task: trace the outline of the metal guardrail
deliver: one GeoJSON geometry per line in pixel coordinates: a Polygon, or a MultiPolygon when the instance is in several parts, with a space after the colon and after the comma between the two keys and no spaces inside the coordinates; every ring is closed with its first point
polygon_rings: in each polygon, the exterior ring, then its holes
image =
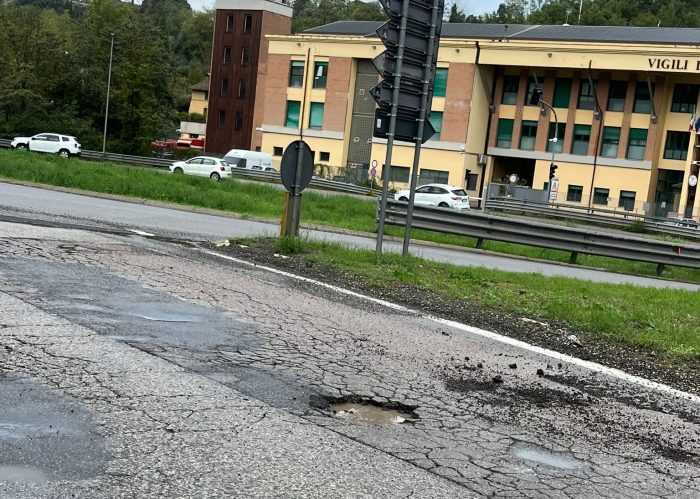
{"type": "Polygon", "coordinates": [[[589,213],[585,207],[560,204],[554,204],[546,205],[511,199],[493,198],[486,201],[485,206],[487,210],[543,215],[557,219],[572,220],[622,228],[631,227],[634,222],[643,222],[647,232],[659,234],[670,234],[688,239],[700,241],[700,229],[674,225],[674,220],[661,218],[649,217],[642,214],[623,212],[612,210],[597,210],[608,214],[589,213]]]}
{"type": "MultiPolygon", "coordinates": [[[[458,212],[447,209],[415,206],[412,227],[439,232],[477,238],[477,248],[481,247],[484,240],[492,240],[571,252],[570,262],[575,264],[578,254],[585,254],[648,262],[657,264],[657,274],[662,274],[665,265],[672,265],[700,269],[700,246],[696,246],[659,241],[612,233],[593,231],[524,220],[510,219],[473,212],[458,212]]],[[[387,200],[386,224],[405,227],[407,203],[387,200]]]]}
{"type": "MultiPolygon", "coordinates": [[[[83,150],[81,154],[82,159],[93,161],[107,161],[151,168],[167,169],[177,160],[151,157],[136,156],[113,153],[107,153],[103,155],[101,152],[95,151],[83,150]]],[[[371,196],[375,196],[379,194],[379,190],[352,184],[319,178],[312,178],[310,186],[316,188],[336,191],[341,193],[356,194],[371,196]]],[[[261,180],[272,181],[277,183],[281,182],[280,176],[278,172],[266,172],[249,169],[236,168],[234,167],[231,172],[234,176],[261,180]]],[[[0,139],[0,147],[9,148],[11,141],[7,139],[0,139]]]]}

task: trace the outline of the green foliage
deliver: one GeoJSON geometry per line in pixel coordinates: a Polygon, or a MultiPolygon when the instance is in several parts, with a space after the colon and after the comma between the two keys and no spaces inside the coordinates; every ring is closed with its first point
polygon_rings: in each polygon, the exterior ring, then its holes
{"type": "Polygon", "coordinates": [[[364,2],[360,0],[296,0],[293,5],[292,32],[297,33],[318,26],[341,20],[373,21],[386,20],[386,15],[378,2],[364,2]]]}
{"type": "Polygon", "coordinates": [[[646,226],[644,222],[639,220],[632,222],[629,226],[625,226],[623,230],[634,233],[646,233],[646,226]]]}
{"type": "Polygon", "coordinates": [[[305,252],[308,243],[307,240],[298,237],[283,236],[276,240],[274,247],[275,251],[278,253],[286,255],[297,255],[305,252]]]}

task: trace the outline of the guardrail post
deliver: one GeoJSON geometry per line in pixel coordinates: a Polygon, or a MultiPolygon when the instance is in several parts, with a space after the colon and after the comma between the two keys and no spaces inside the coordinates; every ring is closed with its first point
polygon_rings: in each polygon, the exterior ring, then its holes
{"type": "Polygon", "coordinates": [[[665,269],[665,265],[663,264],[659,264],[657,265],[656,274],[657,276],[661,276],[665,269]]]}
{"type": "Polygon", "coordinates": [[[571,264],[576,264],[577,262],[577,260],[578,252],[574,251],[572,253],[571,251],[569,262],[571,264]]]}
{"type": "Polygon", "coordinates": [[[482,249],[483,243],[483,238],[477,238],[476,246],[476,249],[482,249]]]}

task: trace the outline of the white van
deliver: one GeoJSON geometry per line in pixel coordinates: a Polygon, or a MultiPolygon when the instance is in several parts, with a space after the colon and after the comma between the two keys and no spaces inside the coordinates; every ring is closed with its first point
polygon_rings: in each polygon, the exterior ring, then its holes
{"type": "Polygon", "coordinates": [[[272,157],[269,153],[265,153],[245,150],[231,149],[222,159],[234,168],[246,169],[259,171],[272,172],[276,172],[272,165],[272,157]]]}

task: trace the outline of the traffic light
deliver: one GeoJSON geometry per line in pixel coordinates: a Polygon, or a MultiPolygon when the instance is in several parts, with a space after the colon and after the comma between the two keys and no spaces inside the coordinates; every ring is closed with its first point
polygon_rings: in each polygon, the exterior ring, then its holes
{"type": "Polygon", "coordinates": [[[430,36],[433,14],[434,0],[409,0],[406,25],[406,35],[400,72],[397,72],[399,43],[403,1],[393,0],[379,0],[390,20],[375,31],[387,49],[372,61],[383,79],[370,93],[379,106],[375,113],[375,123],[374,136],[387,139],[388,135],[395,76],[400,75],[400,81],[394,137],[398,140],[423,143],[436,133],[432,125],[427,119],[430,113],[436,62],[444,8],[444,0],[437,0],[435,38],[431,40],[430,36]],[[428,76],[430,81],[427,99],[423,136],[417,138],[418,122],[421,109],[426,63],[429,67],[428,76]],[[432,61],[426,61],[431,43],[435,43],[432,53],[432,61]]]}
{"type": "Polygon", "coordinates": [[[530,105],[534,106],[539,105],[540,100],[543,94],[543,90],[539,87],[535,87],[531,96],[530,101],[530,105]]]}
{"type": "Polygon", "coordinates": [[[552,163],[550,164],[549,173],[549,179],[552,179],[556,175],[555,173],[558,167],[556,164],[552,163]]]}

